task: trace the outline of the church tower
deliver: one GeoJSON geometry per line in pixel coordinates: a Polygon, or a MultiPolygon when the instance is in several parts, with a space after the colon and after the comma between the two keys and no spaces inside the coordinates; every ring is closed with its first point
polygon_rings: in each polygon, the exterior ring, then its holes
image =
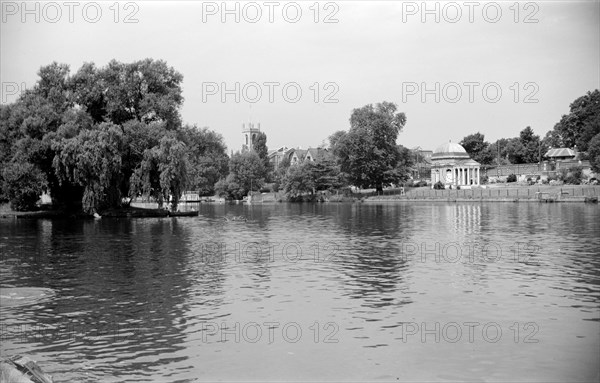
{"type": "Polygon", "coordinates": [[[242,123],[242,130],[243,138],[242,151],[247,150],[253,151],[253,144],[256,138],[256,134],[260,132],[260,123],[255,124],[251,122],[246,123],[242,123]]]}

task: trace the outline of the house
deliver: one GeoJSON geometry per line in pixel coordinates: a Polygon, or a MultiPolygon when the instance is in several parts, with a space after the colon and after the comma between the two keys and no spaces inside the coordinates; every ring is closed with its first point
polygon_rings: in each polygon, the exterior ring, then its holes
{"type": "Polygon", "coordinates": [[[293,165],[302,163],[306,161],[316,161],[324,159],[332,158],[333,154],[329,152],[329,150],[325,148],[309,148],[305,150],[299,148],[295,149],[291,149],[286,156],[290,159],[290,164],[293,165]]]}

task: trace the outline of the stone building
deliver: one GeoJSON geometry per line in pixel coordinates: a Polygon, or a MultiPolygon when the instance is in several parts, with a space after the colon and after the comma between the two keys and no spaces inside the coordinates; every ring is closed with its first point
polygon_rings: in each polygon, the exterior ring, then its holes
{"type": "Polygon", "coordinates": [[[464,148],[460,144],[449,142],[438,147],[433,153],[431,157],[431,179],[432,185],[440,181],[444,184],[446,188],[461,186],[480,185],[480,164],[472,159],[470,157],[464,148]]]}

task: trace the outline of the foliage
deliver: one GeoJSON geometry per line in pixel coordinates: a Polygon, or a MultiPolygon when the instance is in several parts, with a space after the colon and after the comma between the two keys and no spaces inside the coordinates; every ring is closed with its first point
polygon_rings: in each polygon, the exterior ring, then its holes
{"type": "Polygon", "coordinates": [[[532,129],[528,126],[520,132],[519,137],[507,138],[502,138],[491,144],[481,153],[479,154],[480,158],[479,162],[485,164],[496,164],[503,165],[512,164],[535,163],[539,162],[541,157],[548,149],[546,143],[541,140],[539,136],[535,135],[532,129]]]}
{"type": "Polygon", "coordinates": [[[338,189],[345,185],[342,174],[340,174],[339,167],[332,159],[327,158],[323,158],[316,161],[306,161],[300,164],[289,167],[284,178],[281,186],[283,190],[288,197],[296,197],[307,193],[314,194],[319,191],[338,189]]]}
{"type": "Polygon", "coordinates": [[[266,167],[270,166],[269,165],[268,156],[267,137],[264,132],[258,132],[255,136],[253,142],[253,149],[264,162],[266,167]]]}
{"type": "Polygon", "coordinates": [[[600,133],[600,91],[597,89],[578,98],[570,104],[570,113],[562,116],[561,120],[554,126],[553,130],[549,131],[545,138],[546,143],[556,148],[561,147],[573,148],[576,145],[579,151],[586,152],[593,137],[600,133]]]}
{"type": "Polygon", "coordinates": [[[176,211],[181,196],[187,185],[187,178],[189,163],[185,144],[171,136],[166,136],[160,139],[159,145],[145,150],[143,159],[139,165],[135,170],[131,177],[131,197],[135,196],[139,194],[148,194],[155,198],[161,208],[164,201],[170,198],[172,206],[172,210],[176,211]]]}
{"type": "Polygon", "coordinates": [[[515,174],[509,174],[506,180],[507,184],[508,183],[516,182],[517,180],[517,178],[515,174]]]}
{"type": "Polygon", "coordinates": [[[364,188],[375,187],[380,195],[383,191],[383,187],[399,182],[406,178],[409,169],[399,165],[402,161],[403,156],[396,143],[398,135],[406,123],[406,116],[402,113],[396,113],[397,106],[392,103],[384,102],[378,104],[374,107],[370,104],[353,111],[350,120],[350,130],[346,133],[336,133],[330,141],[332,145],[332,151],[337,157],[343,173],[347,174],[351,184],[364,188]]]}
{"type": "Polygon", "coordinates": [[[53,141],[52,149],[56,154],[53,160],[53,166],[59,183],[67,183],[80,185],[83,189],[82,205],[85,212],[92,213],[99,209],[119,203],[121,196],[118,187],[121,175],[121,155],[123,139],[121,129],[110,123],[103,123],[93,130],[83,130],[75,137],[57,139],[53,141]]]}
{"type": "Polygon", "coordinates": [[[560,169],[560,174],[559,172],[558,180],[562,181],[567,184],[578,185],[582,183],[583,177],[583,168],[580,166],[574,166],[567,169],[560,169]]]}
{"type": "Polygon", "coordinates": [[[215,186],[216,192],[221,196],[225,196],[230,199],[235,199],[240,200],[247,195],[249,191],[260,190],[265,181],[267,171],[265,168],[263,160],[259,157],[257,153],[253,151],[236,152],[230,159],[229,164],[229,174],[225,180],[220,180],[215,186]]]}
{"type": "Polygon", "coordinates": [[[445,189],[445,185],[440,181],[438,181],[433,185],[433,189],[438,190],[440,190],[445,189]]]}
{"type": "MultiPolygon", "coordinates": [[[[143,192],[154,196],[160,201],[172,195],[175,207],[178,197],[188,180],[197,189],[209,193],[216,180],[226,175],[228,159],[221,136],[207,130],[181,126],[179,110],[183,101],[181,90],[182,75],[162,61],[146,59],[127,64],[113,61],[101,69],[87,62],[71,77],[68,65],[53,63],[40,69],[38,81],[34,87],[23,92],[15,103],[0,107],[0,164],[4,169],[10,162],[29,163],[42,173],[54,203],[69,209],[83,209],[88,212],[121,205],[123,198],[143,192]]],[[[16,184],[3,182],[6,193],[14,195],[16,184]]]]}
{"type": "Polygon", "coordinates": [[[593,172],[600,175],[600,132],[594,136],[590,142],[588,149],[588,156],[591,166],[593,172]]]}
{"type": "Polygon", "coordinates": [[[18,211],[34,210],[41,194],[44,190],[47,184],[45,176],[36,166],[27,162],[23,163],[11,162],[6,165],[2,171],[2,188],[6,194],[7,199],[10,201],[10,205],[13,210],[18,211]]]}
{"type": "Polygon", "coordinates": [[[485,140],[485,136],[479,132],[464,137],[460,142],[460,145],[463,146],[471,158],[478,162],[482,164],[490,164],[493,162],[494,156],[492,152],[488,149],[490,144],[485,140]]]}
{"type": "Polygon", "coordinates": [[[226,147],[221,135],[205,128],[200,129],[195,126],[185,125],[182,130],[183,134],[182,140],[186,143],[189,153],[189,186],[190,190],[199,191],[200,196],[213,195],[215,190],[214,186],[218,180],[224,177],[228,174],[228,168],[229,158],[226,153],[226,147]]]}

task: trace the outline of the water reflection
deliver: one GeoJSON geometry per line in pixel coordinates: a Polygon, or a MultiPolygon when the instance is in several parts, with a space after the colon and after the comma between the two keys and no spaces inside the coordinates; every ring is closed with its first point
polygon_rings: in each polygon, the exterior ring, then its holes
{"type": "Polygon", "coordinates": [[[563,204],[402,203],[398,204],[325,204],[199,205],[200,217],[191,218],[71,220],[0,220],[0,276],[3,286],[48,288],[56,295],[23,307],[1,307],[1,354],[29,353],[60,381],[164,381],[231,380],[480,380],[492,377],[496,380],[593,380],[597,373],[600,316],[600,235],[600,210],[597,205],[563,204]],[[404,324],[461,322],[498,323],[504,331],[502,342],[421,342],[418,335],[407,342],[404,324]],[[253,343],[234,331],[252,323],[262,324],[278,322],[272,343],[266,336],[253,343]],[[536,323],[540,342],[528,345],[513,341],[512,324],[536,323]],[[283,341],[281,327],[292,322],[304,331],[298,342],[283,341]],[[246,216],[247,221],[224,220],[236,216],[246,216]],[[328,335],[338,342],[322,342],[328,335]]]}

